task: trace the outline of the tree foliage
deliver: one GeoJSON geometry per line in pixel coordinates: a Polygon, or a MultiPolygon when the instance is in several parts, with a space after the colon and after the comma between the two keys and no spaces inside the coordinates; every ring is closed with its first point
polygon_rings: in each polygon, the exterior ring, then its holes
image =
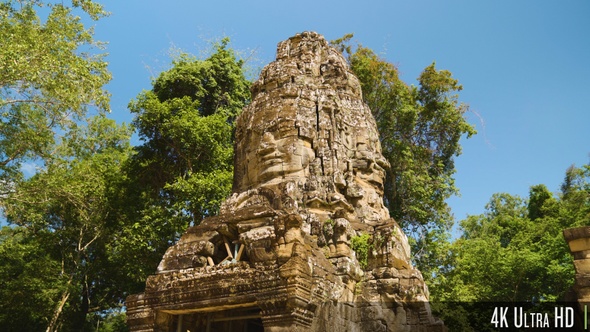
{"type": "Polygon", "coordinates": [[[469,137],[476,132],[463,116],[469,107],[459,102],[457,93],[463,89],[447,70],[437,70],[434,63],[425,68],[418,78],[419,87],[409,85],[400,80],[397,67],[381,58],[370,49],[358,44],[354,50],[350,44],[351,35],[347,35],[331,43],[346,54],[352,70],[360,80],[362,88],[364,101],[369,105],[377,122],[384,155],[392,165],[387,174],[385,190],[385,202],[392,216],[407,228],[412,225],[445,224],[449,221],[448,208],[445,200],[457,191],[452,176],[455,172],[454,157],[461,153],[460,138],[465,135],[469,137]]]}
{"type": "Polygon", "coordinates": [[[118,257],[118,264],[135,282],[135,288],[140,291],[147,275],[154,271],[164,252],[190,224],[196,225],[204,218],[217,213],[221,202],[230,194],[233,176],[233,120],[250,99],[249,83],[243,75],[243,64],[228,46],[229,40],[225,39],[214,46],[214,51],[208,58],[201,60],[184,54],[174,60],[170,69],[160,74],[153,82],[153,90],[141,92],[128,108],[135,114],[134,124],[143,143],[135,148],[135,154],[125,168],[129,179],[124,189],[126,198],[119,208],[119,214],[128,226],[122,230],[119,247],[123,248],[118,257]]]}
{"type": "Polygon", "coordinates": [[[49,235],[45,232],[39,232],[33,235],[30,230],[23,227],[11,227],[5,226],[0,231],[0,321],[3,331],[41,331],[46,329],[61,294],[67,287],[67,278],[61,275],[59,261],[55,259],[53,251],[46,244],[46,240],[49,235]]]}
{"type": "MultiPolygon", "coordinates": [[[[493,195],[486,207],[485,214],[470,216],[461,222],[462,235],[449,246],[449,260],[442,273],[431,284],[431,300],[468,303],[483,302],[526,302],[536,305],[546,302],[566,300],[574,280],[575,273],[571,255],[562,233],[564,228],[577,227],[590,224],[590,165],[579,168],[572,167],[567,170],[564,182],[558,195],[551,193],[544,184],[530,187],[528,199],[503,193],[493,195]]],[[[439,312],[444,316],[452,319],[452,311],[457,307],[452,305],[439,312]]],[[[490,321],[488,316],[485,321],[478,321],[476,317],[472,317],[474,330],[490,321]]]]}
{"type": "Polygon", "coordinates": [[[104,115],[109,109],[109,94],[102,88],[111,78],[99,43],[93,40],[93,29],[85,27],[81,15],[96,21],[107,14],[101,5],[89,0],[73,0],[69,2],[46,2],[38,0],[7,0],[0,4],[0,133],[0,208],[11,226],[3,229],[0,242],[2,289],[6,291],[0,299],[0,325],[9,330],[83,330],[87,311],[114,305],[121,300],[111,273],[105,271],[108,261],[104,246],[117,227],[107,205],[116,193],[113,188],[121,173],[120,165],[130,152],[128,144],[130,129],[105,119],[104,115]],[[38,172],[29,178],[22,177],[21,169],[24,162],[37,164],[38,172]],[[88,115],[96,109],[99,116],[89,120],[88,115]]]}
{"type": "Polygon", "coordinates": [[[439,273],[446,259],[445,249],[453,221],[446,199],[458,193],[453,177],[455,171],[454,158],[461,154],[460,137],[469,137],[477,132],[464,118],[469,106],[459,102],[458,94],[463,88],[448,70],[437,70],[434,63],[426,67],[418,78],[419,86],[409,85],[401,80],[397,68],[391,63],[379,57],[374,51],[359,44],[353,47],[350,41],[353,36],[349,34],[331,43],[345,54],[352,70],[360,80],[364,99],[376,119],[384,156],[392,166],[387,170],[384,191],[384,202],[392,217],[397,220],[411,237],[414,259],[427,281],[439,273]]]}
{"type": "Polygon", "coordinates": [[[137,115],[134,122],[140,137],[145,143],[137,148],[136,162],[141,181],[154,197],[167,200],[169,206],[186,215],[194,223],[198,223],[204,217],[215,213],[221,201],[229,192],[233,169],[233,120],[250,99],[249,83],[243,75],[242,62],[236,59],[234,52],[226,47],[229,39],[225,39],[215,47],[215,52],[207,60],[198,60],[186,55],[182,55],[174,61],[171,69],[162,73],[154,82],[152,91],[143,91],[130,105],[130,110],[137,115]]]}
{"type": "Polygon", "coordinates": [[[94,42],[92,30],[84,27],[79,16],[74,14],[72,10],[80,9],[95,20],[107,14],[100,5],[88,0],[73,0],[70,7],[60,3],[46,3],[34,0],[11,0],[0,3],[0,98],[0,179],[3,185],[9,184],[14,176],[18,176],[20,163],[27,158],[45,157],[50,154],[56,131],[67,131],[78,120],[82,119],[91,105],[96,106],[100,110],[108,110],[109,94],[102,88],[111,78],[102,54],[91,53],[99,44],[94,42]],[[48,7],[48,17],[43,23],[37,13],[40,7],[48,7]]]}
{"type": "MultiPolygon", "coordinates": [[[[38,243],[40,252],[31,261],[52,270],[37,277],[44,283],[47,292],[57,293],[44,306],[52,315],[40,314],[38,323],[46,325],[48,332],[60,328],[82,331],[86,322],[86,317],[89,312],[107,309],[123,302],[123,295],[118,288],[119,279],[123,277],[117,271],[117,267],[110,264],[109,244],[115,240],[121,227],[119,219],[112,213],[111,206],[120,199],[117,188],[123,179],[121,166],[130,155],[129,137],[132,131],[128,127],[116,125],[114,121],[99,116],[90,120],[87,126],[78,126],[70,131],[56,147],[51,159],[46,160],[46,167],[30,178],[16,183],[14,191],[5,197],[3,203],[4,212],[9,222],[17,226],[14,230],[28,235],[17,243],[38,243]]],[[[10,285],[17,285],[19,280],[27,278],[25,269],[5,280],[10,285]]],[[[0,243],[1,248],[11,245],[9,241],[0,243]]],[[[17,254],[6,251],[9,260],[17,254]]],[[[38,307],[31,307],[27,309],[33,311],[38,307]]]]}

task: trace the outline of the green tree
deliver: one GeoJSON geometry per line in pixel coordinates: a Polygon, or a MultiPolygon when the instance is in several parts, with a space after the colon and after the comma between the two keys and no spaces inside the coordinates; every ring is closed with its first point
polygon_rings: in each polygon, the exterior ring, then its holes
{"type": "Polygon", "coordinates": [[[126,323],[126,313],[122,310],[110,310],[105,313],[98,313],[93,316],[91,321],[91,325],[96,332],[128,332],[129,329],[126,323]]]}
{"type": "Polygon", "coordinates": [[[102,87],[111,79],[100,43],[93,40],[93,28],[86,28],[81,17],[85,15],[95,21],[107,15],[102,6],[92,0],[73,0],[69,2],[30,0],[7,0],[0,4],[0,123],[0,207],[11,226],[4,229],[0,244],[3,265],[2,288],[5,292],[0,298],[0,317],[3,329],[52,331],[62,329],[82,330],[86,312],[117,301],[121,296],[111,284],[109,291],[102,280],[108,280],[109,274],[102,272],[98,265],[105,264],[103,247],[108,233],[113,233],[114,223],[108,220],[107,195],[120,171],[118,165],[129,153],[127,144],[129,128],[120,128],[100,116],[85,126],[89,112],[95,111],[102,115],[109,110],[109,94],[102,87]],[[20,170],[24,162],[34,162],[41,170],[26,180],[20,170]]]}
{"type": "Polygon", "coordinates": [[[361,45],[351,46],[352,33],[331,43],[345,54],[352,70],[361,82],[364,100],[370,108],[376,120],[384,155],[391,165],[387,173],[385,184],[384,201],[391,214],[413,238],[414,259],[428,282],[444,264],[448,252],[445,248],[453,221],[446,199],[458,193],[453,177],[455,171],[454,158],[461,153],[460,138],[464,136],[469,137],[477,132],[464,118],[469,106],[459,102],[458,93],[463,88],[448,70],[437,70],[434,63],[425,68],[418,78],[419,86],[409,85],[400,80],[397,67],[381,58],[372,50],[361,45]]]}
{"type": "Polygon", "coordinates": [[[470,301],[478,301],[537,302],[547,298],[547,288],[540,287],[544,281],[542,277],[545,273],[545,258],[537,245],[541,235],[539,226],[527,217],[527,205],[524,200],[519,197],[506,194],[495,194],[486,207],[486,213],[478,216],[471,216],[460,223],[464,234],[453,244],[457,257],[454,268],[458,279],[462,281],[461,287],[466,287],[470,290],[456,288],[452,292],[465,297],[457,300],[470,301]]]}
{"type": "Polygon", "coordinates": [[[538,185],[531,187],[529,194],[528,211],[528,218],[533,221],[539,218],[550,216],[555,216],[556,212],[555,210],[557,201],[553,196],[553,194],[549,191],[545,185],[538,185]]]}
{"type": "Polygon", "coordinates": [[[250,99],[249,83],[243,75],[242,62],[236,59],[234,52],[226,47],[230,40],[226,38],[219,44],[215,46],[215,52],[207,60],[198,60],[184,54],[174,61],[171,69],[163,73],[154,81],[152,90],[143,92],[129,105],[131,112],[136,114],[134,122],[140,137],[145,143],[137,148],[138,153],[135,162],[140,164],[142,175],[141,182],[150,187],[152,194],[168,201],[178,212],[183,213],[191,222],[196,224],[204,217],[216,213],[220,203],[227,195],[231,186],[233,167],[233,120],[250,99]]]}
{"type": "Polygon", "coordinates": [[[41,331],[46,329],[55,308],[62,293],[67,287],[67,278],[61,275],[61,267],[51,247],[47,246],[46,238],[51,234],[40,230],[34,234],[29,229],[22,227],[11,227],[5,226],[0,231],[0,322],[3,331],[41,331]]]}
{"type": "Polygon", "coordinates": [[[455,172],[454,157],[461,153],[460,138],[465,135],[469,137],[475,133],[473,126],[468,123],[464,116],[468,109],[467,105],[459,102],[457,93],[462,90],[462,86],[451,75],[449,71],[436,69],[434,63],[425,68],[418,78],[419,87],[407,84],[399,79],[398,70],[394,65],[381,58],[370,49],[358,44],[354,50],[349,44],[352,34],[331,42],[346,54],[352,70],[360,80],[364,99],[370,107],[377,122],[384,155],[392,165],[387,174],[385,190],[385,202],[392,216],[407,228],[411,225],[427,225],[431,223],[447,224],[450,218],[446,199],[457,192],[452,176],[455,172]]]}
{"type": "MultiPolygon", "coordinates": [[[[461,222],[462,236],[449,245],[450,258],[443,273],[438,276],[431,290],[434,301],[457,301],[465,303],[490,302],[527,302],[538,307],[544,302],[565,300],[574,282],[574,273],[573,261],[562,233],[565,228],[582,226],[590,224],[590,165],[579,168],[573,167],[568,169],[560,192],[557,196],[550,192],[545,185],[537,185],[530,188],[528,199],[506,194],[494,194],[486,207],[485,213],[469,217],[461,222]]],[[[489,317],[477,317],[478,310],[465,310],[474,331],[489,323],[489,317]]],[[[453,324],[453,313],[457,309],[456,305],[447,305],[443,303],[439,312],[443,318],[448,317],[453,324]]]]}
{"type": "Polygon", "coordinates": [[[444,299],[456,298],[460,300],[486,301],[529,302],[535,303],[563,299],[573,282],[573,267],[571,258],[562,234],[564,228],[575,226],[580,220],[573,220],[562,215],[564,210],[562,206],[570,204],[565,199],[557,200],[543,184],[531,187],[528,200],[507,194],[495,194],[486,207],[486,211],[483,215],[471,216],[461,222],[463,235],[453,243],[452,250],[456,259],[450,272],[446,277],[455,279],[448,283],[452,288],[435,290],[444,299]]]}
{"type": "MultiPolygon", "coordinates": [[[[46,167],[32,177],[15,183],[14,190],[3,199],[3,208],[8,221],[27,234],[20,243],[39,243],[38,252],[47,254],[38,257],[37,262],[48,259],[40,265],[46,265],[52,270],[36,278],[42,279],[47,288],[45,292],[52,294],[52,300],[45,303],[46,309],[36,312],[40,307],[27,307],[31,316],[38,316],[37,324],[44,324],[48,331],[54,331],[59,328],[83,332],[89,312],[104,310],[122,303],[125,294],[119,290],[119,282],[126,279],[110,261],[115,248],[112,243],[116,240],[123,225],[111,207],[121,199],[118,189],[125,178],[121,168],[131,153],[129,142],[131,131],[129,127],[116,125],[114,121],[101,116],[91,118],[87,126],[78,125],[73,127],[54,148],[52,158],[45,160],[46,167]]],[[[25,269],[4,281],[13,285],[30,278],[25,269]]],[[[7,316],[8,320],[14,321],[15,317],[7,316]]]]}
{"type": "Polygon", "coordinates": [[[94,106],[103,111],[108,110],[109,94],[101,88],[111,79],[102,54],[94,54],[90,52],[101,46],[93,40],[92,29],[85,28],[80,19],[72,10],[79,10],[89,15],[94,21],[107,14],[99,4],[88,0],[73,0],[70,7],[59,3],[46,3],[36,0],[8,0],[0,3],[0,88],[0,187],[0,192],[8,191],[14,178],[19,176],[20,164],[28,158],[43,158],[50,154],[56,132],[67,131],[78,120],[83,119],[90,106],[94,106]],[[40,7],[48,7],[48,17],[43,23],[37,13],[40,7]]]}
{"type": "Polygon", "coordinates": [[[243,63],[228,46],[227,38],[214,46],[214,50],[210,56],[203,60],[184,54],[173,60],[171,69],[160,74],[153,82],[153,90],[141,92],[130,104],[129,108],[135,115],[134,124],[143,143],[135,148],[136,153],[126,168],[129,180],[126,190],[127,203],[121,206],[121,215],[125,216],[128,227],[124,228],[120,247],[126,249],[119,255],[121,267],[134,277],[137,291],[143,288],[146,276],[152,273],[167,248],[176,241],[189,224],[196,225],[205,217],[216,214],[222,201],[230,194],[233,177],[233,120],[250,99],[249,83],[243,75],[243,63]],[[138,260],[144,263],[139,266],[134,262],[138,260]]]}
{"type": "Polygon", "coordinates": [[[585,226],[590,225],[590,164],[579,167],[572,166],[567,169],[564,181],[561,187],[561,197],[559,209],[559,214],[560,222],[563,228],[585,226]]]}

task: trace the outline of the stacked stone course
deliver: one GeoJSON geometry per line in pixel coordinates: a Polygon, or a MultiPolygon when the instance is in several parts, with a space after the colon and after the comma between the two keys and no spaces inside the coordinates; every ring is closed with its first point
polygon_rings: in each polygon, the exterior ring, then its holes
{"type": "Polygon", "coordinates": [[[575,282],[573,288],[576,294],[577,299],[581,306],[581,312],[584,312],[584,305],[590,304],[590,226],[584,226],[586,227],[581,227],[565,229],[563,232],[565,239],[568,244],[574,259],[574,266],[576,271],[575,282]]]}

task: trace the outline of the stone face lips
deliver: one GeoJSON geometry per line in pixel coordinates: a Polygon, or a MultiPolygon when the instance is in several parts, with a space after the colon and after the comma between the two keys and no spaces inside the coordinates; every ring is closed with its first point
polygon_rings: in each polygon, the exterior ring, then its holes
{"type": "Polygon", "coordinates": [[[199,226],[189,228],[179,241],[166,252],[155,275],[148,277],[145,293],[131,296],[127,299],[128,321],[132,331],[175,331],[182,328],[204,329],[207,324],[223,330],[246,329],[253,320],[262,324],[265,331],[399,331],[421,331],[444,330],[444,325],[432,317],[427,301],[428,292],[420,272],[411,266],[408,240],[383,204],[383,182],[388,163],[383,157],[375,122],[368,107],[363,102],[359,81],[349,69],[343,56],[315,32],[304,32],[278,44],[276,60],[265,67],[252,88],[252,102],[237,119],[233,195],[223,203],[219,216],[205,219],[199,226]],[[235,320],[231,329],[226,325],[229,316],[235,320]]]}

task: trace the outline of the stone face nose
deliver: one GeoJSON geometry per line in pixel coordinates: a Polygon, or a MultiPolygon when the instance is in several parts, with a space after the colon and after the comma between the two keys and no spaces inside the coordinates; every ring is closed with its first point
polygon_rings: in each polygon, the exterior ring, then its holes
{"type": "Polygon", "coordinates": [[[274,136],[272,133],[266,132],[263,136],[261,141],[256,151],[257,151],[257,155],[264,156],[270,153],[275,152],[277,147],[274,136]]]}

